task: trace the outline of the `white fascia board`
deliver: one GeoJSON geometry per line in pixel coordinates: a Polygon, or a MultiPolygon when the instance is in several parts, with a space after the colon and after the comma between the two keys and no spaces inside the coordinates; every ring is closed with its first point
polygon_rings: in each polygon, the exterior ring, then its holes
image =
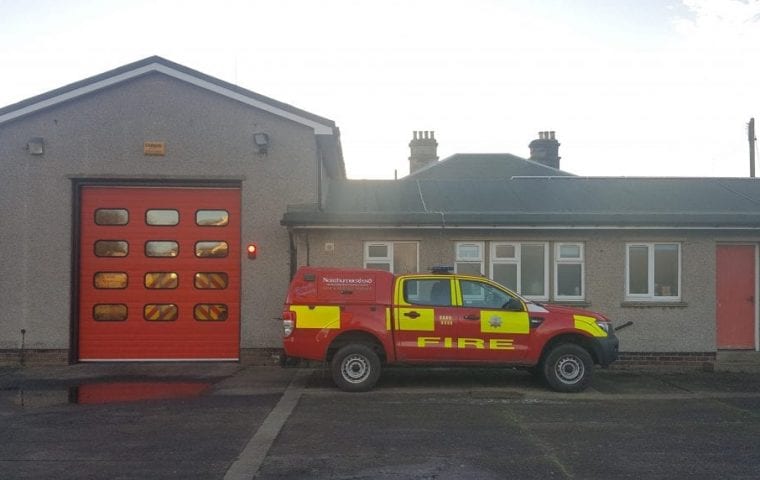
{"type": "Polygon", "coordinates": [[[262,101],[247,96],[216,84],[166,66],[160,63],[152,63],[142,67],[94,82],[61,94],[7,113],[0,116],[0,124],[14,119],[108,87],[151,72],[158,72],[251,106],[309,127],[313,129],[315,134],[332,135],[334,132],[332,127],[284,110],[262,101]]]}

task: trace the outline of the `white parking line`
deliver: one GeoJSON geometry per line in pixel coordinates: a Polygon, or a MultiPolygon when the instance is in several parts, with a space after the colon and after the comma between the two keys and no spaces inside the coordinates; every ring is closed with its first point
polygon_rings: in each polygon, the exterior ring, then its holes
{"type": "Polygon", "coordinates": [[[235,461],[226,472],[224,480],[250,480],[255,477],[273,443],[297,404],[303,392],[308,376],[312,373],[311,370],[299,369],[274,408],[269,414],[235,461]]]}

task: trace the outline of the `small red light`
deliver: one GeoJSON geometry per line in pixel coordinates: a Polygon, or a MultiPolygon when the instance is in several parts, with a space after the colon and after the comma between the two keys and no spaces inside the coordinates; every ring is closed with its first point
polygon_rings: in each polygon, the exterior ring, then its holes
{"type": "Polygon", "coordinates": [[[254,243],[250,243],[247,247],[247,253],[249,258],[256,258],[256,256],[258,248],[256,244],[254,243]]]}

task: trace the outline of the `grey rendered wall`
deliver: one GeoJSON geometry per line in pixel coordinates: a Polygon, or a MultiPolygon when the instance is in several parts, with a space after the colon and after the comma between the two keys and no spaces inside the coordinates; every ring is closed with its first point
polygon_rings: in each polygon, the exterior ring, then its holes
{"type": "Polygon", "coordinates": [[[316,202],[316,143],[314,130],[159,74],[153,74],[0,126],[0,244],[5,249],[0,259],[0,290],[3,306],[0,310],[0,350],[20,347],[20,329],[26,329],[26,348],[67,349],[70,343],[70,324],[72,257],[73,179],[218,180],[236,180],[242,183],[242,243],[257,241],[261,251],[256,261],[242,257],[242,347],[268,347],[280,344],[278,325],[270,319],[279,315],[289,276],[289,244],[287,231],[278,224],[288,204],[316,202]],[[144,141],[165,141],[168,149],[165,157],[143,156],[144,141]],[[254,131],[268,132],[271,144],[267,155],[258,154],[251,139],[254,131]],[[45,154],[36,158],[23,150],[29,137],[45,138],[45,154]]]}
{"type": "MultiPolygon", "coordinates": [[[[707,231],[647,231],[625,230],[502,232],[493,231],[433,230],[335,230],[329,231],[303,231],[298,234],[299,264],[305,264],[346,267],[361,267],[363,260],[363,241],[394,240],[419,241],[420,270],[425,271],[434,264],[454,264],[454,246],[457,241],[498,241],[583,242],[585,246],[585,270],[586,300],[581,307],[604,312],[618,325],[633,320],[634,325],[618,332],[621,342],[621,350],[629,352],[710,352],[716,350],[715,327],[715,248],[718,241],[756,243],[760,238],[755,234],[720,235],[707,231]],[[676,304],[660,305],[625,302],[625,266],[626,242],[680,242],[682,259],[682,301],[676,304]],[[325,243],[332,243],[335,248],[330,251],[324,250],[325,243]],[[305,255],[307,243],[309,255],[305,255]]],[[[553,276],[553,264],[550,263],[550,276],[553,276]]]]}

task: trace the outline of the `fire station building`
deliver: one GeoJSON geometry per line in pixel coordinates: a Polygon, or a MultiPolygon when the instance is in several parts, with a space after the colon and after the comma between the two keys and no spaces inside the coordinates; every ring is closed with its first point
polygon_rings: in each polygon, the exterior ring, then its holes
{"type": "Polygon", "coordinates": [[[577,305],[604,312],[618,325],[633,323],[619,332],[623,357],[631,361],[688,364],[711,363],[719,350],[758,351],[758,246],[760,242],[760,182],[747,178],[630,178],[578,177],[560,169],[559,144],[553,132],[542,132],[530,145],[530,159],[507,154],[459,154],[439,161],[433,132],[415,132],[411,141],[410,175],[398,180],[346,180],[338,129],[332,121],[157,57],[152,57],[0,109],[0,243],[7,252],[0,259],[0,358],[55,361],[242,360],[273,358],[281,348],[279,316],[289,280],[299,265],[381,268],[398,273],[426,271],[435,265],[449,264],[458,272],[487,275],[535,301],[577,305]]]}
{"type": "Polygon", "coordinates": [[[334,122],[157,57],[152,57],[0,109],[1,243],[7,252],[0,259],[2,306],[0,313],[0,353],[15,360],[20,354],[64,361],[154,360],[236,360],[251,352],[266,352],[280,345],[278,318],[291,271],[291,238],[279,222],[289,203],[316,203],[322,181],[330,177],[345,177],[338,130],[334,122]],[[248,245],[258,249],[250,259],[248,245]]]}

